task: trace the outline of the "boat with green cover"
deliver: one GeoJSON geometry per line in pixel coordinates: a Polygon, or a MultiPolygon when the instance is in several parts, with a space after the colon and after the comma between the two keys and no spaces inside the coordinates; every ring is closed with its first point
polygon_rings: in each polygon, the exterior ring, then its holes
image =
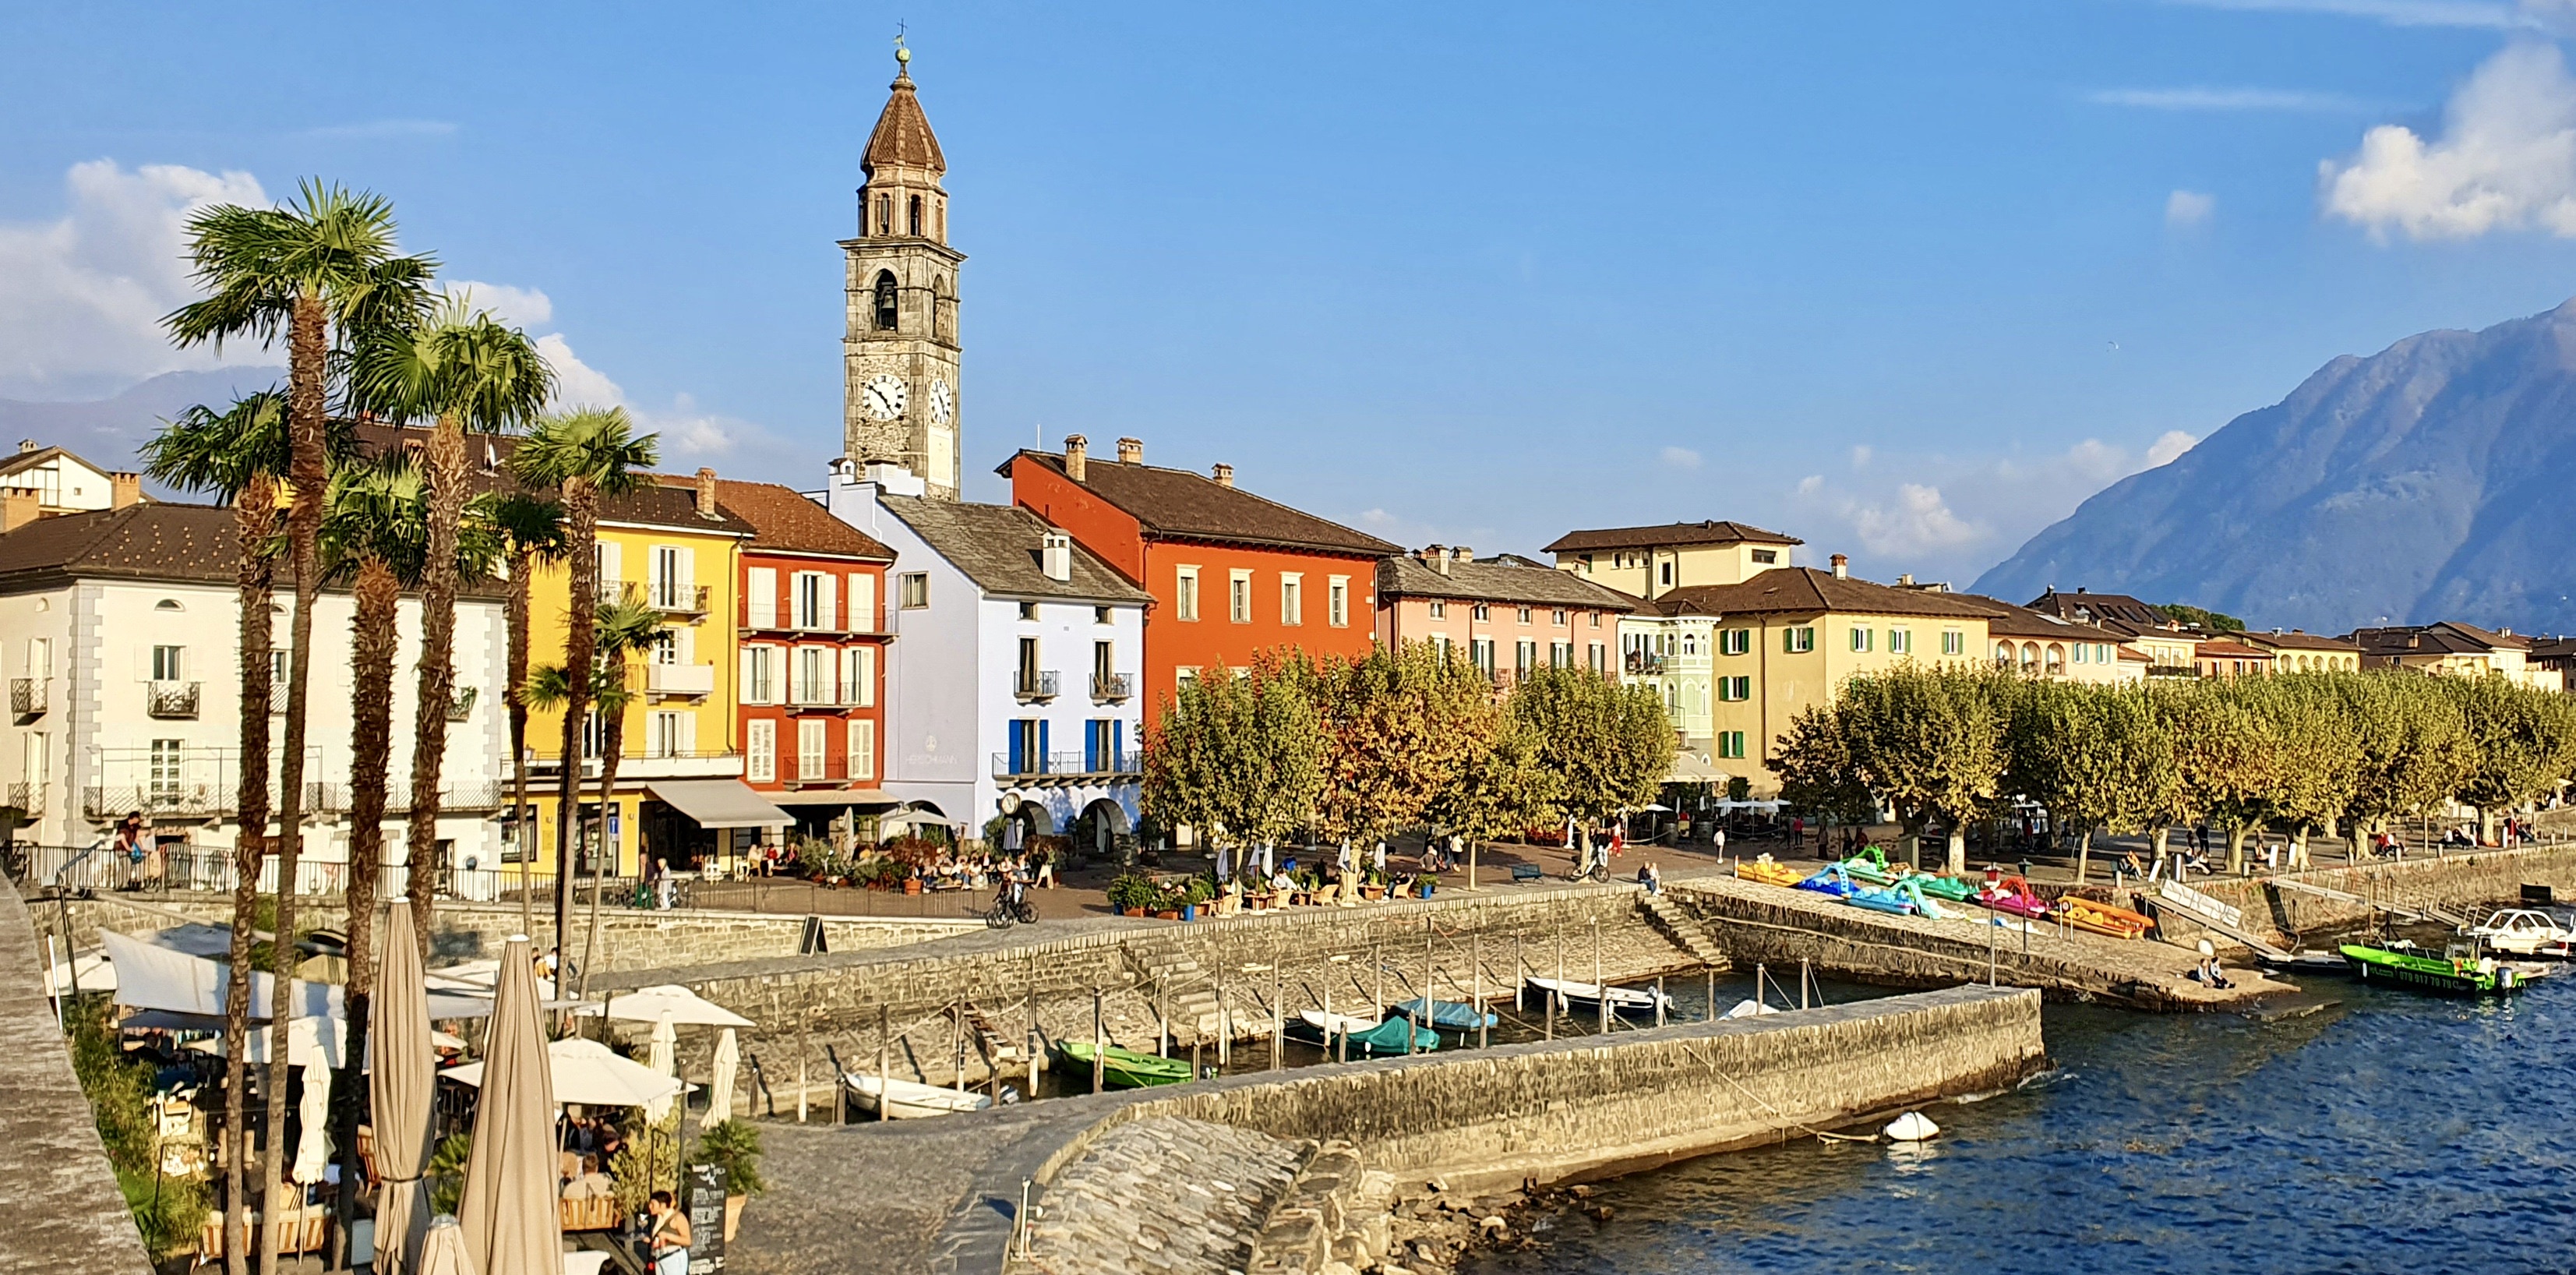
{"type": "Polygon", "coordinates": [[[2365,981],[2385,981],[2416,990],[2453,995],[2485,995],[2518,992],[2527,980],[2517,968],[2487,958],[2435,957],[2347,943],[2337,948],[2350,967],[2365,981]]]}
{"type": "MultiPolygon", "coordinates": [[[[1101,1072],[1105,1085],[1114,1088],[1131,1088],[1184,1083],[1193,1077],[1188,1059],[1165,1058],[1110,1045],[1099,1046],[1101,1072]]],[[[1088,1072],[1093,1065],[1094,1043],[1082,1040],[1059,1040],[1051,1047],[1059,1063],[1074,1072],[1088,1072]]]]}

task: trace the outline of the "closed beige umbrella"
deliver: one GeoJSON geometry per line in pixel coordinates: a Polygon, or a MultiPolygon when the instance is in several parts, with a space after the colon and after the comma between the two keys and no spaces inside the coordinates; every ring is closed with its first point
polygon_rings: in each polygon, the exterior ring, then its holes
{"type": "MultiPolygon", "coordinates": [[[[650,1037],[645,1065],[666,1076],[675,1076],[676,1035],[672,1013],[662,1013],[650,1037]]],[[[666,1098],[648,1102],[645,1107],[648,1118],[658,1125],[671,1111],[671,1102],[666,1098]]]]}
{"type": "Polygon", "coordinates": [[[467,1255],[479,1275],[559,1275],[562,1265],[553,1099],[547,1045],[540,1023],[540,1003],[526,936],[514,936],[505,944],[485,1049],[485,1069],[470,1158],[458,1210],[467,1255]]]}
{"type": "Polygon", "coordinates": [[[381,1184],[375,1223],[376,1271],[381,1275],[413,1275],[431,1219],[431,1204],[424,1170],[430,1155],[435,1061],[414,925],[407,900],[393,900],[379,943],[384,958],[368,1022],[372,1068],[369,1079],[374,1145],[381,1184]]]}
{"type": "MultiPolygon", "coordinates": [[[[463,1230],[454,1216],[441,1215],[427,1228],[417,1259],[417,1275],[479,1275],[466,1251],[463,1230]]],[[[379,1250],[377,1271],[391,1273],[383,1264],[383,1253],[379,1250]]]]}
{"type": "Polygon", "coordinates": [[[720,1124],[729,1118],[739,1064],[739,1046],[734,1028],[723,1028],[713,1056],[708,1108],[702,1120],[702,1129],[720,1124]]]}

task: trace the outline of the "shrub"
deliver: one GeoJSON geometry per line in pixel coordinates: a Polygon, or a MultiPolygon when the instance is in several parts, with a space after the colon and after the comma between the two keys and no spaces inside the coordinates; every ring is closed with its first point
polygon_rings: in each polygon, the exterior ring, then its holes
{"type": "Polygon", "coordinates": [[[194,1247],[210,1207],[206,1184],[194,1178],[160,1176],[150,1171],[117,1170],[119,1185],[148,1252],[156,1255],[194,1247]]]}
{"type": "Polygon", "coordinates": [[[465,1175],[471,1158],[473,1138],[471,1133],[459,1133],[442,1140],[434,1150],[426,1175],[430,1183],[433,1212],[454,1214],[460,1200],[465,1175]]]}
{"type": "Polygon", "coordinates": [[[908,834],[889,843],[884,848],[886,853],[897,862],[916,872],[935,866],[945,851],[940,844],[918,836],[908,834]]]}
{"type": "Polygon", "coordinates": [[[1106,889],[1107,900],[1113,905],[1131,911],[1147,910],[1153,907],[1161,894],[1159,887],[1148,877],[1135,873],[1124,873],[1113,879],[1106,889]]]}
{"type": "Polygon", "coordinates": [[[762,1152],[759,1132],[754,1126],[741,1120],[728,1119],[703,1132],[695,1146],[691,1162],[714,1164],[726,1169],[729,1193],[749,1196],[761,1193],[767,1188],[758,1168],[762,1152]]]}

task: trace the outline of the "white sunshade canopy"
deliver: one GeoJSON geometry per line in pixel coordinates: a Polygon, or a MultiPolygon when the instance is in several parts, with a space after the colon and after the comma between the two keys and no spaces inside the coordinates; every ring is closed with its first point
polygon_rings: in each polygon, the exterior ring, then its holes
{"type": "MultiPolygon", "coordinates": [[[[102,932],[103,949],[115,972],[115,1000],[118,1005],[154,1013],[154,1026],[218,1029],[223,1025],[225,996],[230,980],[230,967],[121,933],[102,932]]],[[[290,1018],[344,1018],[341,986],[297,979],[293,989],[295,1003],[290,1018]]],[[[490,1014],[490,997],[432,990],[428,999],[432,1019],[480,1018],[490,1014]]],[[[265,1022],[273,1005],[273,975],[263,971],[251,972],[251,1017],[265,1022]]]]}
{"type": "Polygon", "coordinates": [[[738,779],[702,779],[698,780],[659,780],[647,784],[647,793],[680,811],[704,829],[769,828],[791,826],[795,819],[738,779]]]}
{"type": "MultiPolygon", "coordinates": [[[[558,1104],[642,1106],[677,1095],[685,1088],[677,1078],[619,1056],[597,1041],[571,1037],[548,1045],[553,1096],[558,1104]]],[[[438,1072],[440,1078],[479,1088],[485,1064],[478,1062],[438,1072]]]]}
{"type": "Polygon", "coordinates": [[[658,1023],[666,1016],[676,1026],[701,1026],[749,1028],[755,1025],[752,1021],[703,998],[680,985],[656,985],[611,997],[604,1005],[586,1004],[573,1011],[578,1016],[600,1016],[603,1012],[610,1021],[658,1023]]]}

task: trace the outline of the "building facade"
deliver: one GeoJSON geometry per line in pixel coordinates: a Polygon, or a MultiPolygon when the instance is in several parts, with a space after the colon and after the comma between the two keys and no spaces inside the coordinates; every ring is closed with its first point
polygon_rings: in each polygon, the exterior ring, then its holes
{"type": "Polygon", "coordinates": [[[1638,606],[1637,600],[1558,571],[1495,560],[1477,561],[1467,546],[1437,546],[1380,560],[1375,570],[1375,640],[1392,648],[1415,642],[1428,642],[1447,656],[1470,661],[1504,686],[1541,667],[1583,668],[1614,676],[1620,621],[1638,606]]]}
{"type": "Polygon", "coordinates": [[[2228,636],[2271,653],[2271,670],[2279,672],[2357,671],[2361,666],[2361,652],[2358,644],[2346,639],[2307,634],[2301,630],[2249,631],[2228,636]]]}
{"type": "Polygon", "coordinates": [[[1024,508],[933,499],[917,477],[888,462],[861,467],[846,460],[835,467],[822,499],[830,513],[892,550],[883,789],[900,807],[883,822],[943,823],[974,839],[996,818],[1018,819],[1031,833],[1069,835],[1099,851],[1134,833],[1142,779],[1144,611],[1151,598],[1065,531],[1024,508]]]}
{"type": "Polygon", "coordinates": [[[1738,584],[1763,571],[1793,566],[1793,551],[1801,540],[1727,519],[1702,522],[1574,531],[1558,538],[1542,551],[1555,555],[1555,565],[1599,585],[1650,600],[1677,588],[1738,584]]]}
{"type": "Polygon", "coordinates": [[[1319,658],[1364,658],[1374,641],[1378,560],[1403,553],[1388,542],[1238,489],[1231,465],[1216,464],[1209,475],[1144,465],[1140,440],[1120,439],[1116,461],[1089,457],[1085,440],[1074,435],[1061,455],[1023,450],[1001,466],[1016,504],[1058,527],[1153,599],[1144,634],[1142,707],[1148,721],[1181,683],[1215,667],[1245,667],[1267,654],[1293,648],[1319,658]]]}
{"type": "Polygon", "coordinates": [[[858,193],[858,234],[840,244],[845,256],[844,454],[861,462],[891,461],[922,477],[932,498],[957,499],[960,487],[962,417],[958,285],[964,255],[949,246],[944,156],[924,114],[908,72],[909,53],[899,51],[899,72],[861,159],[865,180],[858,193]]]}
{"type": "Polygon", "coordinates": [[[2355,644],[2363,668],[2397,668],[2442,675],[2497,676],[2512,683],[2542,689],[2565,690],[2564,674],[2531,661],[2532,639],[2503,630],[2489,630],[2453,620],[2426,625],[2358,629],[2346,638],[2355,644]]]}
{"type": "Polygon", "coordinates": [[[2147,657],[2144,667],[2147,678],[2182,679],[2200,676],[2197,654],[2200,643],[2212,635],[2175,623],[2152,605],[2129,595],[2093,594],[2081,586],[2070,594],[2052,589],[2027,604],[2028,609],[2045,615],[2089,625],[2120,635],[2124,645],[2147,657]]]}

